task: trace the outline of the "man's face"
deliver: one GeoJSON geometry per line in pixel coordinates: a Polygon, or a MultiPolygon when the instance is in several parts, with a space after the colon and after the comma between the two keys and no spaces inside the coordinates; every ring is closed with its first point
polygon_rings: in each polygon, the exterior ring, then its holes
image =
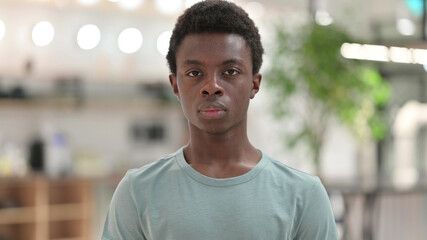
{"type": "Polygon", "coordinates": [[[186,36],[179,47],[176,56],[177,74],[169,77],[175,94],[181,102],[182,108],[185,115],[189,122],[191,128],[195,127],[202,131],[213,134],[217,134],[224,133],[238,126],[246,126],[246,121],[247,111],[250,99],[258,92],[261,79],[261,74],[252,75],[252,61],[251,52],[245,41],[241,36],[234,34],[202,33],[204,34],[194,34],[186,36]]]}

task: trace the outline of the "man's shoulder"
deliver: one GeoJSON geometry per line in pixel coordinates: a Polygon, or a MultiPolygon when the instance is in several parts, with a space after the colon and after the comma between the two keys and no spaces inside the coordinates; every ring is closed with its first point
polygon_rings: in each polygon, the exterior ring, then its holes
{"type": "Polygon", "coordinates": [[[145,165],[139,168],[134,169],[130,169],[127,173],[127,177],[131,179],[131,181],[139,181],[137,182],[145,181],[149,181],[157,178],[160,177],[165,174],[176,169],[175,158],[177,154],[179,154],[180,150],[177,151],[177,152],[170,154],[155,161],[145,165]]]}
{"type": "Polygon", "coordinates": [[[288,165],[280,161],[266,155],[264,156],[270,161],[269,174],[273,176],[276,180],[277,179],[285,184],[298,188],[310,188],[318,182],[318,177],[303,171],[299,170],[288,165]]]}

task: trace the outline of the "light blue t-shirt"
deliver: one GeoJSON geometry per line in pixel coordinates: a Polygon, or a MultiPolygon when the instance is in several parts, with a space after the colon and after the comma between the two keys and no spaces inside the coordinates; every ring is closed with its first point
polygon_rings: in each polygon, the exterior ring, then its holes
{"type": "Polygon", "coordinates": [[[243,175],[231,178],[217,179],[205,176],[193,169],[184,159],[183,147],[175,153],[138,169],[128,171],[118,186],[112,199],[102,235],[103,240],[203,240],[289,240],[293,239],[318,240],[337,240],[337,235],[334,219],[327,193],[318,178],[294,169],[263,154],[259,163],[250,171],[243,175]]]}

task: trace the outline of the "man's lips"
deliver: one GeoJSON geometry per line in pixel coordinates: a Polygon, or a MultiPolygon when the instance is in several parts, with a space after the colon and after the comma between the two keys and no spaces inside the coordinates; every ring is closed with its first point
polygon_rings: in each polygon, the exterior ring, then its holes
{"type": "Polygon", "coordinates": [[[202,117],[208,119],[217,119],[223,117],[226,111],[225,110],[217,109],[212,109],[214,108],[210,109],[200,110],[199,112],[202,117]]]}
{"type": "Polygon", "coordinates": [[[202,105],[199,109],[199,112],[200,116],[206,119],[216,119],[220,118],[224,116],[226,112],[226,107],[221,104],[204,104],[206,105],[202,105]]]}

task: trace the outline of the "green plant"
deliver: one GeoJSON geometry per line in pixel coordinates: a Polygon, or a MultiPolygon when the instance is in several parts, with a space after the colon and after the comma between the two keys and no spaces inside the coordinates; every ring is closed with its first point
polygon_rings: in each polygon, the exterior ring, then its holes
{"type": "Polygon", "coordinates": [[[299,144],[305,143],[311,151],[317,173],[320,174],[320,155],[324,140],[325,133],[331,117],[335,117],[347,126],[360,142],[369,139],[380,139],[385,136],[387,128],[380,110],[388,101],[391,94],[390,85],[384,81],[376,68],[366,62],[346,59],[341,56],[340,51],[342,44],[351,40],[344,31],[335,25],[323,26],[311,23],[300,28],[299,32],[287,32],[282,25],[276,25],[276,34],[274,50],[271,56],[271,65],[265,75],[265,81],[274,96],[274,115],[280,119],[290,115],[294,116],[299,114],[299,125],[294,133],[287,137],[288,146],[292,148],[299,144]],[[291,104],[297,99],[304,109],[302,113],[291,104]]]}

